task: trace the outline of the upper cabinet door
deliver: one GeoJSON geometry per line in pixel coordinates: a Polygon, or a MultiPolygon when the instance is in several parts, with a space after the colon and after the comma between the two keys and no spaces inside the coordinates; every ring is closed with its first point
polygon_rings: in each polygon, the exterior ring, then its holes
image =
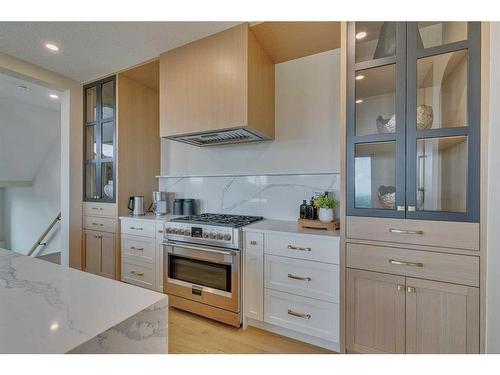
{"type": "Polygon", "coordinates": [[[348,134],[347,142],[348,162],[348,172],[348,215],[395,217],[404,217],[405,197],[405,124],[406,24],[398,22],[355,22],[348,25],[348,134]]]}
{"type": "Polygon", "coordinates": [[[115,165],[116,123],[115,119],[116,105],[116,94],[115,75],[84,86],[84,197],[84,201],[103,202],[115,203],[115,165]]]}
{"type": "Polygon", "coordinates": [[[407,115],[406,182],[407,218],[465,221],[479,221],[479,178],[480,162],[479,158],[480,134],[480,23],[470,22],[412,22],[407,24],[407,115]]]}

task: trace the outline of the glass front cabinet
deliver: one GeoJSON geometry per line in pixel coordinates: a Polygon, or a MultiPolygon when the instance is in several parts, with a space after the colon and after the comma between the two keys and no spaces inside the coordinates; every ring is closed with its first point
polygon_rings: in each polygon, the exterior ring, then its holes
{"type": "Polygon", "coordinates": [[[116,133],[115,129],[116,103],[116,94],[115,76],[107,78],[84,86],[84,156],[84,201],[103,202],[114,203],[116,190],[115,183],[115,175],[116,133]]]}
{"type": "Polygon", "coordinates": [[[347,215],[475,222],[479,221],[480,66],[480,22],[351,22],[348,26],[348,38],[347,185],[347,215]]]}

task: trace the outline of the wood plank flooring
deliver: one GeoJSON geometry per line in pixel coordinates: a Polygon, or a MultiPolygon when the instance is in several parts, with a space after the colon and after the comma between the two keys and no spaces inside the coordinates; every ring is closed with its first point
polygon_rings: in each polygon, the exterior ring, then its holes
{"type": "Polygon", "coordinates": [[[333,354],[334,352],[315,346],[249,326],[246,330],[236,328],[202,317],[170,307],[169,314],[169,353],[174,354],[333,354]]]}

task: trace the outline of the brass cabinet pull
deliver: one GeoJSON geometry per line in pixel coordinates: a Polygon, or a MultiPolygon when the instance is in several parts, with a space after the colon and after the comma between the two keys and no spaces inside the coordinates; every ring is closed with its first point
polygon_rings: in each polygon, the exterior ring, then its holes
{"type": "Polygon", "coordinates": [[[102,208],[96,207],[92,207],[92,210],[99,210],[100,211],[104,209],[102,208]]]}
{"type": "Polygon", "coordinates": [[[420,268],[424,266],[423,263],[419,262],[410,262],[393,259],[389,259],[388,261],[390,264],[399,265],[411,266],[420,268]]]}
{"type": "Polygon", "coordinates": [[[405,291],[405,285],[399,284],[397,284],[397,291],[405,291]]]}
{"type": "Polygon", "coordinates": [[[411,286],[408,286],[406,289],[407,292],[410,293],[416,293],[416,288],[411,286]]]}
{"type": "Polygon", "coordinates": [[[97,226],[102,226],[105,224],[92,222],[92,225],[97,226]]]}
{"type": "Polygon", "coordinates": [[[133,250],[142,251],[145,249],[143,248],[138,248],[134,246],[129,247],[133,250]]]}
{"type": "Polygon", "coordinates": [[[131,274],[139,276],[143,276],[145,274],[142,272],[138,272],[133,270],[132,269],[131,274]]]}
{"type": "Polygon", "coordinates": [[[424,234],[424,231],[420,230],[408,230],[391,228],[389,230],[390,233],[401,234],[413,234],[420,235],[424,234]]]}
{"type": "Polygon", "coordinates": [[[307,277],[299,276],[288,273],[288,278],[298,280],[310,282],[311,281],[311,277],[307,277]]]}
{"type": "Polygon", "coordinates": [[[288,309],[288,315],[294,316],[297,317],[306,319],[310,319],[311,317],[311,315],[309,314],[305,314],[296,312],[290,309],[288,309]]]}
{"type": "Polygon", "coordinates": [[[143,230],[143,228],[141,227],[131,227],[128,229],[135,230],[143,230]]]}
{"type": "Polygon", "coordinates": [[[257,241],[253,240],[249,242],[251,243],[249,244],[253,245],[257,245],[257,241]]]}
{"type": "Polygon", "coordinates": [[[163,233],[163,230],[158,230],[158,233],[163,233]]]}
{"type": "Polygon", "coordinates": [[[293,250],[306,251],[310,252],[311,250],[311,248],[309,247],[301,247],[290,245],[288,245],[288,249],[293,250]]]}

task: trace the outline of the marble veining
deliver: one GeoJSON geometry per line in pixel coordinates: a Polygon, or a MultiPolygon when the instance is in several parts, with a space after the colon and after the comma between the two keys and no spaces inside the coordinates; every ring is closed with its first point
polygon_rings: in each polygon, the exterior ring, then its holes
{"type": "Polygon", "coordinates": [[[76,270],[0,249],[0,353],[66,353],[95,338],[113,344],[94,348],[88,352],[145,352],[166,353],[167,299],[165,295],[76,270]],[[121,339],[109,340],[114,331],[121,339]]]}
{"type": "Polygon", "coordinates": [[[212,212],[232,214],[257,215],[270,219],[283,220],[296,220],[298,213],[298,208],[304,199],[309,200],[314,194],[333,190],[338,197],[340,175],[333,173],[324,174],[272,175],[225,176],[215,177],[164,177],[159,179],[159,189],[169,192],[170,208],[174,198],[193,198],[197,200],[197,211],[202,212],[212,212]]]}

